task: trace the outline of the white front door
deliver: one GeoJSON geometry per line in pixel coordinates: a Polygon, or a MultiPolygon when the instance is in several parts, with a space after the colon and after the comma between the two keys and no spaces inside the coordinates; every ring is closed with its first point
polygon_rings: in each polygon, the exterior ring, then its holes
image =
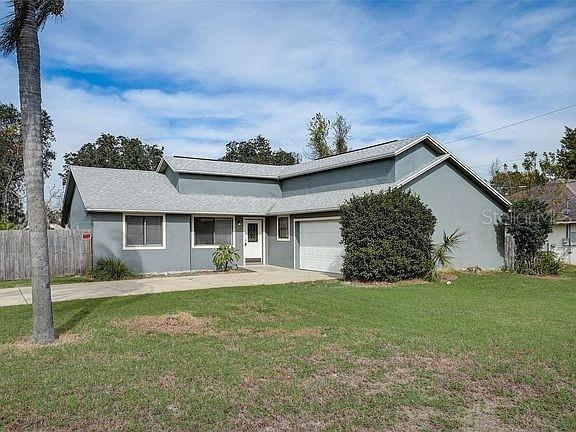
{"type": "Polygon", "coordinates": [[[262,220],[256,219],[245,219],[244,224],[244,256],[246,264],[255,263],[263,263],[263,225],[262,220]]]}

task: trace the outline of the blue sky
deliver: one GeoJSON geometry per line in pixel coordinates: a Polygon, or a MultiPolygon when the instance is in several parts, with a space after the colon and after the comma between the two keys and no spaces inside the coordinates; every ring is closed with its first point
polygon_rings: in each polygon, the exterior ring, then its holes
{"type": "MultiPolygon", "coordinates": [[[[97,138],[103,132],[135,137],[164,146],[167,154],[220,157],[228,140],[248,139],[260,133],[271,139],[273,146],[300,152],[305,147],[307,122],[317,111],[332,117],[339,111],[352,123],[351,146],[356,148],[381,141],[429,132],[445,143],[576,102],[576,2],[395,2],[366,3],[354,2],[282,2],[101,1],[68,1],[65,19],[49,23],[41,35],[44,107],[54,119],[58,156],[55,172],[61,168],[61,155],[97,138]]],[[[530,149],[545,151],[556,149],[565,124],[576,128],[576,108],[516,127],[448,145],[451,150],[484,175],[492,159],[514,160],[530,149]]],[[[17,103],[17,73],[14,58],[0,59],[0,101],[17,103]]],[[[0,13],[6,15],[8,6],[2,1],[0,13]]],[[[56,174],[48,182],[58,182],[56,174]]]]}

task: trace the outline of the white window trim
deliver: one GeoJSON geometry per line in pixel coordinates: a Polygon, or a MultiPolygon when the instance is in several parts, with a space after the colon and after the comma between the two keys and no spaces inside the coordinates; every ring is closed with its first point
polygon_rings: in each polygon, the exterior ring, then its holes
{"type": "Polygon", "coordinates": [[[122,213],[122,224],[123,230],[122,234],[123,250],[162,250],[166,249],[166,216],[164,213],[160,214],[156,213],[122,213]],[[152,216],[156,217],[161,216],[162,218],[162,245],[146,246],[127,246],[126,229],[126,216],[152,216]]]}
{"type": "Polygon", "coordinates": [[[236,249],[236,234],[235,217],[233,216],[225,215],[201,214],[203,215],[192,216],[191,239],[191,247],[195,249],[216,249],[222,244],[206,245],[195,245],[195,218],[206,218],[229,219],[232,221],[232,246],[236,249]]]}
{"type": "Polygon", "coordinates": [[[290,241],[291,237],[290,219],[290,215],[279,215],[275,217],[277,218],[276,222],[276,240],[279,241],[283,241],[287,242],[290,241]],[[279,235],[279,226],[278,219],[281,218],[287,218],[288,220],[287,228],[288,232],[288,237],[286,238],[280,238],[279,235]]]}

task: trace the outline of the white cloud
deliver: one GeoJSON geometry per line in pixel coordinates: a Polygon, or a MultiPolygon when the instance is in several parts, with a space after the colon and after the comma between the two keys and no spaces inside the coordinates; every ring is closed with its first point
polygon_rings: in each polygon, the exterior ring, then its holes
{"type": "MultiPolygon", "coordinates": [[[[573,54],[576,43],[575,8],[565,4],[536,8],[515,4],[476,3],[439,8],[424,4],[405,4],[401,9],[344,3],[239,3],[70,1],[65,21],[48,24],[42,36],[44,70],[50,72],[44,81],[44,105],[54,119],[59,157],[106,132],[138,137],[165,146],[168,153],[218,157],[229,140],[250,138],[261,132],[277,146],[300,151],[306,143],[306,123],[315,112],[346,114],[352,124],[352,145],[357,147],[392,138],[439,130],[438,138],[448,141],[514,122],[576,101],[576,88],[571,84],[576,68],[573,54]]],[[[485,165],[498,156],[501,160],[516,159],[529,149],[550,150],[556,146],[566,124],[575,125],[573,109],[527,124],[448,146],[472,165],[485,165]]],[[[0,100],[16,101],[16,72],[12,60],[0,60],[0,100]]]]}

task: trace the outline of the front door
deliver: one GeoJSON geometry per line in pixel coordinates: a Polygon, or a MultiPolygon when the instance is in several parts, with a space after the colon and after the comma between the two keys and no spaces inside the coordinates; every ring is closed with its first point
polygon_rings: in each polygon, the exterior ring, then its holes
{"type": "Polygon", "coordinates": [[[246,219],[244,229],[244,255],[246,264],[255,263],[263,263],[263,251],[262,220],[250,219],[246,219]]]}

